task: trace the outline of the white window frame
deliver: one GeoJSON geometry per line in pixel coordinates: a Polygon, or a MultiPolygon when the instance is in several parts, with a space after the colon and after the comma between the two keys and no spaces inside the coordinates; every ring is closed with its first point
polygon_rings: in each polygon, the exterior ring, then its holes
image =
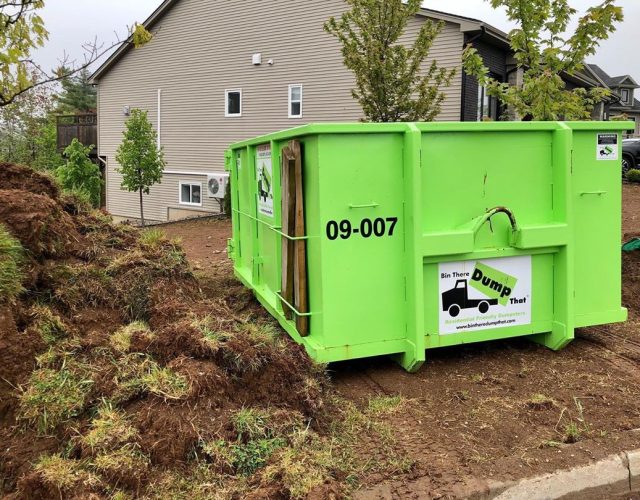
{"type": "Polygon", "coordinates": [[[303,84],[290,84],[288,88],[288,118],[293,119],[298,119],[303,117],[303,84]],[[295,87],[300,89],[300,97],[299,101],[294,101],[292,98],[292,91],[295,87]],[[292,114],[292,104],[297,102],[301,103],[300,104],[300,114],[296,115],[292,114]]]}
{"type": "MultiPolygon", "coordinates": [[[[179,181],[179,193],[178,201],[180,205],[186,206],[190,206],[203,207],[203,186],[202,182],[190,181],[179,181]],[[182,187],[185,185],[194,186],[198,186],[200,189],[200,203],[186,202],[182,200],[182,187]]],[[[190,195],[192,198],[192,192],[190,188],[190,195]]]]}
{"type": "Polygon", "coordinates": [[[229,117],[233,118],[242,116],[243,104],[243,94],[242,89],[225,89],[225,100],[224,105],[225,113],[225,117],[229,117]],[[229,93],[239,93],[240,97],[240,113],[229,113],[229,93]]]}

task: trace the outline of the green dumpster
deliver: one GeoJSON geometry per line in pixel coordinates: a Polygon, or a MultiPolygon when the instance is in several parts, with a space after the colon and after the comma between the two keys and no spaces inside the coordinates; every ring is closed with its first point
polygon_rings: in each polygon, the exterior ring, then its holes
{"type": "Polygon", "coordinates": [[[293,338],[319,363],[392,354],[406,370],[415,370],[424,362],[426,349],[522,336],[558,351],[574,338],[574,328],[624,321],[628,313],[621,306],[621,133],[633,124],[624,122],[441,123],[353,124],[312,124],[234,144],[226,154],[226,168],[231,172],[233,232],[228,248],[236,275],[293,338]]]}

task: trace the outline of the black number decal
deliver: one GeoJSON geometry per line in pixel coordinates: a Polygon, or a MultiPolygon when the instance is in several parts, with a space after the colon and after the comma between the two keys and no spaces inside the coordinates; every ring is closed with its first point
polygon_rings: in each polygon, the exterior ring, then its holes
{"type": "Polygon", "coordinates": [[[351,221],[347,219],[339,221],[332,220],[327,223],[326,230],[327,237],[330,241],[334,241],[338,239],[347,240],[360,235],[367,240],[373,236],[377,238],[382,238],[386,236],[393,237],[398,218],[392,217],[384,218],[380,217],[373,220],[366,218],[355,224],[351,221]]]}
{"type": "Polygon", "coordinates": [[[327,231],[326,229],[328,239],[331,241],[337,240],[338,236],[338,223],[335,221],[330,221],[327,225],[327,231]]]}
{"type": "Polygon", "coordinates": [[[377,218],[374,222],[374,233],[376,237],[381,237],[385,235],[386,226],[385,225],[385,220],[381,218],[377,218]]]}
{"type": "Polygon", "coordinates": [[[343,220],[340,224],[340,237],[343,239],[349,239],[352,233],[352,229],[351,222],[347,220],[343,220]]]}
{"type": "Polygon", "coordinates": [[[360,225],[360,231],[362,235],[364,238],[368,238],[372,235],[373,229],[373,225],[370,219],[363,219],[360,225]]]}
{"type": "Polygon", "coordinates": [[[386,219],[391,225],[390,226],[389,232],[389,236],[393,236],[394,230],[396,225],[398,221],[398,218],[396,217],[391,217],[386,219]]]}

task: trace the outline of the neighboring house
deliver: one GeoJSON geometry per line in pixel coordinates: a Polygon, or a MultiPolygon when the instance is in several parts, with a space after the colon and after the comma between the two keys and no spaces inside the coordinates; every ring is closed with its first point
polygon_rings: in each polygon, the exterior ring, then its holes
{"type": "MultiPolygon", "coordinates": [[[[207,195],[207,175],[224,171],[224,151],[233,142],[259,135],[312,122],[355,122],[362,118],[361,109],[350,93],[354,85],[353,74],[344,67],[339,42],[322,29],[328,17],[341,15],[347,7],[344,0],[305,1],[301,0],[166,0],[144,24],[154,35],[153,41],[136,50],[129,43],[124,44],[92,75],[92,82],[98,85],[98,153],[106,165],[107,209],[116,217],[135,218],[139,216],[138,195],[120,190],[121,179],[115,159],[128,111],[134,108],[147,110],[165,151],[167,166],[161,185],[154,186],[145,198],[145,214],[151,220],[163,221],[219,211],[219,203],[207,195]]],[[[493,75],[501,80],[517,83],[518,75],[510,55],[507,34],[481,21],[424,8],[409,24],[405,39],[411,43],[426,18],[444,22],[444,28],[433,44],[427,64],[435,59],[441,67],[457,69],[451,85],[442,91],[447,95],[437,120],[468,121],[499,118],[501,110],[494,98],[489,98],[473,78],[465,76],[462,70],[462,52],[469,42],[477,48],[493,75]]]]}
{"type": "Polygon", "coordinates": [[[625,116],[630,120],[635,122],[635,129],[631,135],[636,136],[640,136],[640,101],[635,97],[634,93],[640,86],[630,75],[626,75],[611,77],[597,65],[589,63],[588,67],[598,79],[601,85],[609,88],[612,92],[612,98],[605,112],[605,119],[610,119],[619,116],[625,116]]]}

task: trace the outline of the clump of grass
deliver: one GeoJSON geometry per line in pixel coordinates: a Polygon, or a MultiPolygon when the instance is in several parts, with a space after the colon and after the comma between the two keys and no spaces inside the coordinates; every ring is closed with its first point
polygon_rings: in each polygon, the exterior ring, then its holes
{"type": "Polygon", "coordinates": [[[136,444],[127,444],[115,450],[107,452],[101,453],[92,460],[91,465],[95,470],[103,474],[112,475],[122,475],[124,474],[139,477],[149,465],[149,459],[144,455],[136,444]]]}
{"type": "Polygon", "coordinates": [[[84,408],[87,395],[93,382],[88,376],[88,368],[79,364],[65,362],[60,369],[41,368],[36,370],[32,373],[26,386],[20,395],[20,417],[36,428],[39,433],[49,432],[65,421],[80,414],[84,408]]]}
{"type": "Polygon", "coordinates": [[[369,413],[378,416],[392,414],[400,410],[405,405],[406,401],[402,396],[399,395],[395,396],[380,396],[374,397],[369,400],[368,409],[369,413]]]}
{"type": "Polygon", "coordinates": [[[34,325],[44,342],[50,345],[55,343],[60,340],[65,338],[68,334],[65,326],[61,318],[53,313],[53,312],[48,306],[37,305],[32,308],[31,313],[34,320],[34,325]]]}
{"type": "Polygon", "coordinates": [[[555,406],[556,404],[555,400],[543,394],[534,394],[527,402],[527,406],[532,409],[538,410],[549,409],[555,406]]]}
{"type": "Polygon", "coordinates": [[[140,233],[140,239],[139,237],[140,244],[151,249],[156,249],[162,246],[167,240],[165,232],[159,229],[148,229],[140,233]]]}
{"type": "Polygon", "coordinates": [[[45,483],[49,484],[61,491],[66,491],[76,486],[96,486],[100,484],[100,480],[96,476],[85,470],[83,462],[64,458],[59,455],[41,457],[33,469],[41,476],[45,483]]]}
{"type": "Polygon", "coordinates": [[[632,169],[627,172],[626,177],[626,178],[629,182],[640,183],[640,170],[636,169],[632,169]]]}
{"type": "Polygon", "coordinates": [[[110,346],[116,351],[121,353],[125,353],[130,349],[133,336],[138,333],[148,335],[151,333],[147,324],[140,321],[136,321],[119,329],[110,336],[110,346]]]}
{"type": "Polygon", "coordinates": [[[228,334],[222,332],[218,332],[214,327],[214,318],[211,316],[206,316],[202,318],[197,318],[192,321],[191,326],[199,331],[202,335],[201,342],[207,347],[213,351],[216,351],[220,349],[225,341],[229,338],[228,334]]]}
{"type": "Polygon", "coordinates": [[[44,353],[36,357],[36,361],[39,368],[55,368],[63,365],[64,363],[75,355],[77,351],[81,349],[81,343],[78,339],[70,338],[65,338],[64,340],[60,341],[55,344],[50,346],[44,353]]]}
{"type": "Polygon", "coordinates": [[[0,224],[0,302],[14,300],[23,290],[22,284],[23,276],[20,268],[20,264],[22,260],[23,250],[21,244],[17,239],[13,238],[4,225],[0,224]]]}
{"type": "Polygon", "coordinates": [[[160,367],[154,363],[147,372],[141,379],[143,385],[147,391],[155,395],[161,396],[167,399],[180,399],[188,394],[189,385],[186,378],[165,367],[160,367]]]}
{"type": "Polygon", "coordinates": [[[62,266],[56,270],[53,277],[58,285],[55,291],[55,298],[62,304],[72,311],[88,306],[112,305],[115,293],[113,279],[106,270],[98,265],[62,266]]]}
{"type": "Polygon", "coordinates": [[[231,470],[236,474],[244,476],[250,476],[259,469],[265,466],[268,460],[275,451],[285,446],[288,442],[283,438],[263,438],[249,441],[245,443],[239,442],[232,443],[222,440],[216,441],[202,445],[202,449],[213,461],[216,466],[220,467],[224,470],[231,470]]]}
{"type": "Polygon", "coordinates": [[[94,451],[99,451],[101,452],[114,450],[138,438],[138,432],[130,423],[125,414],[121,411],[113,407],[111,403],[107,402],[103,402],[97,412],[97,416],[91,423],[89,432],[81,438],[81,443],[94,451]]]}
{"type": "Polygon", "coordinates": [[[564,443],[575,443],[581,438],[582,432],[578,425],[574,422],[570,422],[565,425],[564,430],[564,443]]]}
{"type": "Polygon", "coordinates": [[[149,393],[168,399],[181,399],[189,393],[189,385],[186,378],[165,367],[161,367],[147,355],[135,353],[119,358],[115,363],[117,370],[115,381],[118,388],[113,397],[115,401],[124,401],[138,394],[149,393]]]}

